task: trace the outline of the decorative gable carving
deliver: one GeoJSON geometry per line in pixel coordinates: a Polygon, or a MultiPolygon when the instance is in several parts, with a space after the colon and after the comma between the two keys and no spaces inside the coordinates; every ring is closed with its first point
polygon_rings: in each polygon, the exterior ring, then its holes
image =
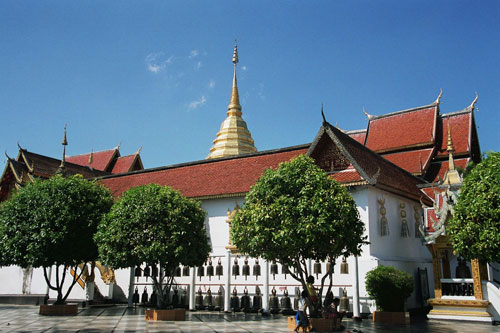
{"type": "Polygon", "coordinates": [[[315,160],[317,165],[324,170],[328,172],[338,171],[346,169],[350,164],[349,162],[338,148],[327,135],[323,135],[311,156],[315,160]]]}

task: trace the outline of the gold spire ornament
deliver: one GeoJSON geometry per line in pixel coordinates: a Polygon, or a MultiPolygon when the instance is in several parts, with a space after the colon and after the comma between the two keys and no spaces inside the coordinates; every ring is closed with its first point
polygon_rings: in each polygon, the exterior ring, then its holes
{"type": "Polygon", "coordinates": [[[454,163],[453,153],[455,150],[453,143],[451,134],[450,123],[451,119],[448,119],[448,134],[447,141],[448,163],[448,170],[444,177],[443,183],[447,185],[457,185],[462,183],[462,179],[458,172],[455,168],[454,163]]]}
{"type": "Polygon", "coordinates": [[[222,123],[219,131],[207,157],[209,159],[246,154],[257,152],[253,140],[245,122],[242,117],[242,108],[239,101],[239,94],[237,85],[236,66],[239,61],[237,48],[237,44],[235,44],[232,61],[234,65],[232,92],[226,118],[222,123]]]}

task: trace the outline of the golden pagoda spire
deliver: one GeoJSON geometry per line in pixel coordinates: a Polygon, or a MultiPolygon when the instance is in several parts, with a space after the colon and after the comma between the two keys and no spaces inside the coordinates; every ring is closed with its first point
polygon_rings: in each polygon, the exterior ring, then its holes
{"type": "Polygon", "coordinates": [[[233,80],[232,91],[230,101],[230,103],[228,107],[228,116],[230,112],[235,115],[241,116],[241,106],[239,100],[239,94],[237,84],[236,68],[238,61],[239,63],[237,46],[236,39],[233,53],[233,57],[232,61],[234,65],[233,80]]]}
{"type": "Polygon", "coordinates": [[[214,141],[207,159],[239,155],[253,153],[257,151],[254,145],[254,142],[245,122],[242,117],[242,108],[240,104],[237,83],[236,67],[239,60],[236,40],[235,43],[232,61],[234,65],[233,80],[231,95],[226,118],[221,125],[220,129],[214,141]]]}

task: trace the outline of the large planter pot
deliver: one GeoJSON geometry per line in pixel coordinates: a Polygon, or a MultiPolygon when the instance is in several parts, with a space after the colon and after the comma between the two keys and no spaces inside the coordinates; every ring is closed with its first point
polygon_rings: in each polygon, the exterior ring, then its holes
{"type": "MultiPolygon", "coordinates": [[[[313,330],[316,332],[329,332],[334,331],[340,329],[341,323],[340,319],[338,318],[334,320],[332,319],[318,318],[309,318],[309,323],[308,330],[313,330]]],[[[294,330],[296,326],[296,321],[294,316],[292,317],[288,317],[288,330],[294,330]]]]}
{"type": "Polygon", "coordinates": [[[170,309],[166,310],[162,309],[147,309],[145,312],[145,319],[147,320],[166,321],[185,321],[186,315],[186,310],[184,309],[170,309]]]}
{"type": "Polygon", "coordinates": [[[394,324],[408,324],[410,321],[409,313],[407,312],[398,312],[378,311],[374,311],[373,314],[373,321],[376,322],[380,322],[394,324]]]}
{"type": "Polygon", "coordinates": [[[39,312],[40,315],[53,316],[69,316],[76,315],[78,311],[78,304],[65,304],[63,305],[40,305],[39,312]]]}

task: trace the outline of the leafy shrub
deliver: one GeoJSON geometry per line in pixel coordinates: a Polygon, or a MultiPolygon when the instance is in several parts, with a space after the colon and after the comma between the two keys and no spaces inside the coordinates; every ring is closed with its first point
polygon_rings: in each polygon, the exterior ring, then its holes
{"type": "Polygon", "coordinates": [[[395,312],[400,311],[404,311],[404,303],[414,290],[414,282],[412,276],[391,266],[382,266],[382,265],[375,268],[367,273],[365,282],[367,291],[371,298],[375,300],[378,308],[382,311],[390,311],[395,312]]]}

